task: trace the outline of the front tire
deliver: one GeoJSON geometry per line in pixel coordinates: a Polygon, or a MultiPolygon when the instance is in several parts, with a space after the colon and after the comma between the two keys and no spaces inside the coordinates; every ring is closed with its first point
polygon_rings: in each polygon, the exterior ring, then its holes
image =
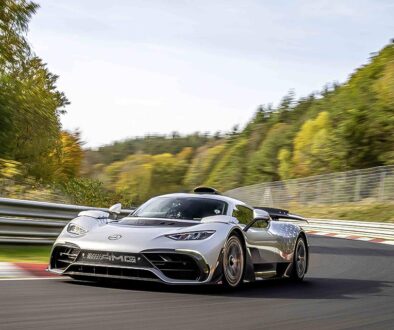
{"type": "Polygon", "coordinates": [[[239,287],[242,284],[243,280],[245,264],[245,258],[244,251],[242,243],[240,239],[237,235],[231,235],[226,242],[224,247],[223,254],[223,283],[226,287],[233,288],[239,287]]]}
{"type": "Polygon", "coordinates": [[[297,281],[302,281],[304,278],[308,263],[308,252],[306,242],[305,240],[301,235],[297,240],[294,251],[293,260],[293,265],[292,270],[290,276],[291,279],[297,281]]]}

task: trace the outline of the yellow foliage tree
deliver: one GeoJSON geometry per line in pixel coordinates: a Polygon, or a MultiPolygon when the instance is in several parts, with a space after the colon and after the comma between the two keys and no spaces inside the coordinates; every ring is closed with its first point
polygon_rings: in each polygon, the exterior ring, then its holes
{"type": "Polygon", "coordinates": [[[185,176],[184,183],[187,189],[191,189],[197,186],[202,184],[207,178],[209,174],[215,164],[215,162],[225,149],[225,144],[221,143],[212,147],[204,146],[199,148],[185,176]]]}
{"type": "Polygon", "coordinates": [[[242,138],[233,145],[228,148],[212,170],[208,178],[204,184],[211,186],[223,191],[239,186],[242,182],[244,176],[245,166],[245,157],[247,146],[247,140],[244,138],[242,138]]]}
{"type": "Polygon", "coordinates": [[[48,159],[47,164],[48,168],[52,168],[51,172],[53,173],[53,180],[60,182],[64,182],[68,179],[73,178],[79,176],[83,157],[82,143],[80,137],[80,132],[72,132],[62,131],[58,140],[56,149],[51,153],[48,159]]]}
{"type": "Polygon", "coordinates": [[[294,141],[294,152],[292,161],[294,166],[293,171],[296,176],[305,176],[327,172],[329,169],[333,158],[334,148],[330,134],[332,130],[328,112],[321,112],[315,119],[311,119],[305,122],[301,129],[297,134],[294,141]]]}
{"type": "Polygon", "coordinates": [[[279,162],[278,172],[282,181],[290,178],[292,174],[292,173],[291,153],[288,149],[282,148],[279,152],[277,157],[279,162]]]}
{"type": "Polygon", "coordinates": [[[119,194],[131,199],[134,204],[138,204],[153,196],[171,192],[176,192],[182,189],[182,182],[190,161],[192,154],[192,148],[184,148],[181,152],[175,155],[168,153],[164,153],[156,155],[135,154],[128,157],[122,161],[115,162],[106,167],[104,171],[104,182],[108,188],[114,190],[119,194]]]}
{"type": "Polygon", "coordinates": [[[0,157],[0,179],[3,178],[10,179],[22,174],[21,165],[19,162],[11,160],[1,159],[0,157]]]}

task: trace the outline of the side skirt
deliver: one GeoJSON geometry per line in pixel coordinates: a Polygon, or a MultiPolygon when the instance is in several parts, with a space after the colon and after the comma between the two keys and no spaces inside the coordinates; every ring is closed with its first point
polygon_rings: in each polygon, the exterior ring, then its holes
{"type": "Polygon", "coordinates": [[[254,272],[256,279],[261,279],[280,278],[286,276],[287,271],[291,265],[291,263],[267,263],[265,264],[255,264],[254,267],[254,272]]]}

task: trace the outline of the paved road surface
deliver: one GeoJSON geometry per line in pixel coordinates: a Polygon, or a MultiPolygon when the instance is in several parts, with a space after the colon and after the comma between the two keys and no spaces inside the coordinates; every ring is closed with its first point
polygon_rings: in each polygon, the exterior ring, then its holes
{"type": "Polygon", "coordinates": [[[314,237],[310,240],[312,253],[310,270],[304,283],[295,284],[280,280],[260,282],[248,285],[235,292],[229,292],[217,287],[167,287],[155,284],[146,284],[136,283],[124,285],[114,284],[103,286],[76,282],[66,279],[56,280],[0,281],[0,329],[113,329],[169,329],[173,330],[182,329],[355,329],[394,329],[394,246],[330,238],[314,237]]]}

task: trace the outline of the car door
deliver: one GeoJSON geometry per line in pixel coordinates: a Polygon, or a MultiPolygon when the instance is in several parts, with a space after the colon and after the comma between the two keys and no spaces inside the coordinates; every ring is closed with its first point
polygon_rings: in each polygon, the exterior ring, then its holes
{"type": "MultiPolygon", "coordinates": [[[[278,248],[278,241],[275,235],[270,232],[270,222],[273,220],[266,220],[260,219],[252,224],[246,232],[245,231],[246,244],[251,254],[253,263],[258,264],[281,262],[280,252],[278,248]]],[[[245,225],[250,225],[254,219],[254,210],[244,205],[235,205],[233,212],[233,216],[238,219],[239,223],[245,225]]]]}

